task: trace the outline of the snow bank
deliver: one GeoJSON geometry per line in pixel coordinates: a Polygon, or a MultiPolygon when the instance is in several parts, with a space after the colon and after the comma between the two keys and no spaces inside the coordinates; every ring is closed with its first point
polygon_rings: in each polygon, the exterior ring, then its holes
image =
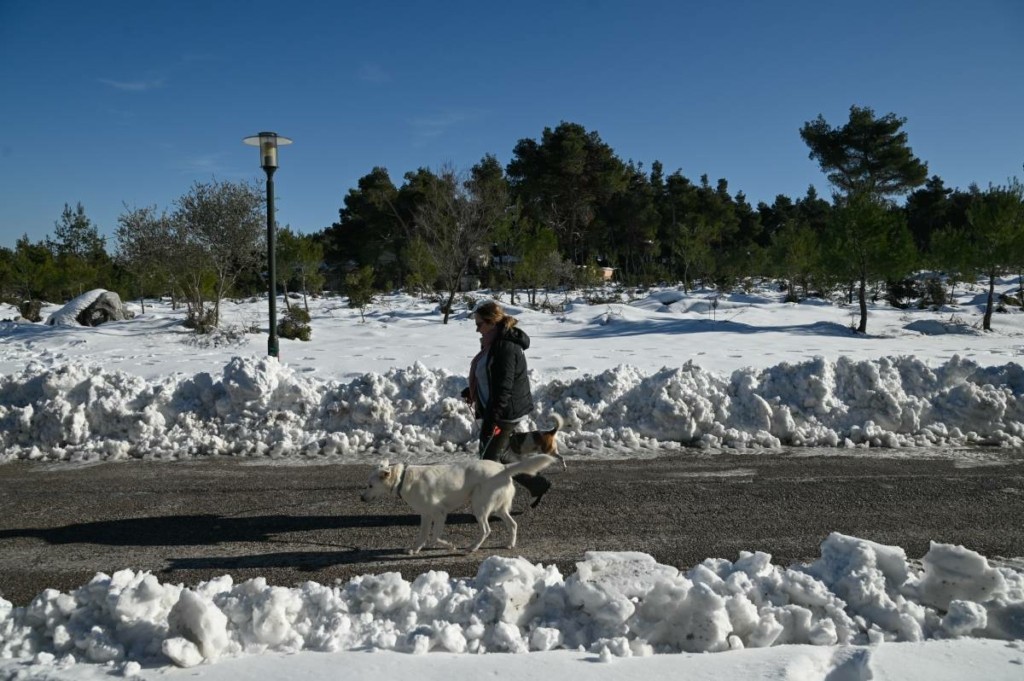
{"type": "Polygon", "coordinates": [[[409,582],[398,573],[360,576],[334,587],[309,582],[294,588],[271,586],[261,577],[237,584],[227,575],[191,588],[161,583],[151,573],[122,570],[110,576],[101,573],[70,594],[46,589],[25,608],[0,600],[0,659],[46,659],[63,666],[78,661],[120,665],[172,663],[186,667],[228,656],[307,650],[383,649],[419,654],[437,650],[456,653],[525,652],[561,648],[586,650],[610,657],[685,652],[714,652],[787,644],[836,645],[967,637],[1013,639],[1024,637],[1024,574],[990,566],[986,558],[963,547],[933,543],[917,571],[900,549],[834,533],[823,542],[820,560],[786,569],[772,564],[770,554],[742,552],[736,562],[710,558],[684,574],[641,553],[590,552],[567,579],[555,567],[532,564],[521,558],[489,557],[473,579],[453,580],[444,572],[427,572],[409,582]]]}
{"type": "MultiPolygon", "coordinates": [[[[216,376],[204,372],[192,376],[176,375],[149,381],[127,373],[76,362],[50,368],[34,362],[18,374],[0,377],[0,459],[101,460],[135,457],[175,458],[205,455],[276,457],[340,456],[352,461],[374,462],[382,454],[422,460],[462,456],[473,441],[475,422],[459,396],[465,377],[417,363],[409,368],[366,374],[346,384],[296,372],[270,358],[235,358],[216,376]]],[[[893,447],[974,444],[1024,446],[1024,369],[1016,363],[986,368],[958,356],[935,368],[914,357],[889,357],[876,360],[813,360],[761,369],[746,368],[724,377],[690,364],[649,374],[628,365],[572,380],[534,381],[537,410],[525,426],[548,425],[550,412],[559,412],[567,423],[562,439],[569,456],[601,456],[617,451],[692,445],[704,447],[854,446],[893,447]]]]}

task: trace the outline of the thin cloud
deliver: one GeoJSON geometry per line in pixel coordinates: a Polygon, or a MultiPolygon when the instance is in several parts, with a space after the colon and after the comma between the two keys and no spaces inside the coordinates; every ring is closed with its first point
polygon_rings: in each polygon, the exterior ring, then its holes
{"type": "Polygon", "coordinates": [[[448,111],[431,116],[416,118],[410,122],[412,127],[416,143],[423,144],[441,137],[461,124],[476,118],[477,113],[466,111],[448,111]]]}
{"type": "Polygon", "coordinates": [[[179,169],[182,173],[194,175],[207,175],[211,174],[216,175],[228,174],[228,169],[223,163],[224,154],[209,154],[211,155],[198,156],[185,159],[181,162],[179,169]]]}
{"type": "Polygon", "coordinates": [[[164,87],[164,78],[146,80],[128,81],[122,81],[103,78],[99,78],[99,82],[113,88],[124,91],[133,92],[144,92],[164,87]]]}
{"type": "Polygon", "coordinates": [[[392,78],[390,74],[379,64],[366,62],[362,64],[357,71],[357,77],[362,81],[375,84],[381,84],[391,82],[392,78]]]}

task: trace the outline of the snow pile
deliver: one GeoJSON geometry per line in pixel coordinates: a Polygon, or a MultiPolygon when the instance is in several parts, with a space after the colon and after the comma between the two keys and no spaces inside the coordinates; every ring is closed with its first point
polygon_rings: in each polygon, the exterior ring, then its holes
{"type": "MultiPolygon", "coordinates": [[[[466,378],[418,363],[408,368],[365,374],[345,384],[294,371],[272,359],[235,357],[218,376],[203,372],[190,376],[178,374],[152,380],[79,362],[50,367],[36,361],[19,373],[0,378],[0,459],[99,460],[135,457],[160,458],[219,455],[287,457],[338,456],[371,463],[384,454],[422,460],[461,456],[472,445],[475,425],[471,411],[458,397],[466,378]]],[[[649,374],[627,365],[570,380],[533,381],[537,408],[525,427],[548,426],[551,411],[563,415],[567,425],[562,437],[569,456],[600,456],[625,449],[671,447],[681,444],[706,447],[853,446],[892,447],[968,444],[1024,445],[1024,371],[1016,362],[988,368],[957,356],[936,368],[915,357],[884,357],[876,360],[818,359],[760,369],[745,368],[724,377],[690,363],[649,374]]]]}
{"type": "Polygon", "coordinates": [[[46,589],[25,608],[0,600],[0,659],[36,659],[66,666],[77,661],[119,664],[174,664],[187,667],[226,656],[307,650],[383,649],[419,654],[437,650],[455,653],[524,652],[562,648],[588,650],[608,657],[684,652],[713,652],[787,644],[836,645],[967,637],[1014,639],[1024,637],[1024,574],[989,566],[986,558],[963,547],[933,543],[919,571],[910,566],[902,549],[833,533],[822,545],[822,557],[812,564],[783,568],[772,564],[769,554],[742,552],[738,560],[708,559],[685,574],[642,553],[591,552],[566,579],[557,570],[517,558],[489,557],[472,580],[453,580],[444,572],[427,572],[408,582],[398,573],[360,576],[338,587],[308,582],[297,588],[273,587],[260,577],[236,585],[228,575],[190,589],[161,583],[150,573],[123,570],[111,576],[100,573],[88,584],[68,594],[46,589]]]}

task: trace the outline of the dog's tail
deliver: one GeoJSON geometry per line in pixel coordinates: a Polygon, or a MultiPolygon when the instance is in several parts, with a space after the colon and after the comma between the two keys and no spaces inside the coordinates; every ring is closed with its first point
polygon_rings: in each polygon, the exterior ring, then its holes
{"type": "MultiPolygon", "coordinates": [[[[555,422],[555,427],[545,432],[548,437],[552,438],[552,444],[556,444],[554,439],[560,429],[564,426],[564,422],[561,416],[556,412],[552,412],[552,416],[555,422]]],[[[554,446],[552,454],[561,464],[563,470],[566,470],[567,466],[564,457],[557,452],[557,446],[554,446]]]]}
{"type": "Polygon", "coordinates": [[[498,473],[495,477],[510,481],[512,477],[519,474],[526,474],[530,475],[535,474],[548,467],[556,461],[555,457],[545,454],[540,454],[531,456],[520,461],[506,466],[502,472],[498,473]]]}

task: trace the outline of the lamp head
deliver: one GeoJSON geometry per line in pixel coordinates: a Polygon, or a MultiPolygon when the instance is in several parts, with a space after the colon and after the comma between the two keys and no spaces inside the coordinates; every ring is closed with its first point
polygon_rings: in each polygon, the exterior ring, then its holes
{"type": "Polygon", "coordinates": [[[244,138],[243,142],[248,145],[260,147],[260,153],[261,165],[265,170],[276,169],[278,165],[277,160],[277,149],[279,145],[284,145],[291,144],[292,140],[286,137],[281,136],[273,132],[261,132],[256,135],[244,138]]]}

